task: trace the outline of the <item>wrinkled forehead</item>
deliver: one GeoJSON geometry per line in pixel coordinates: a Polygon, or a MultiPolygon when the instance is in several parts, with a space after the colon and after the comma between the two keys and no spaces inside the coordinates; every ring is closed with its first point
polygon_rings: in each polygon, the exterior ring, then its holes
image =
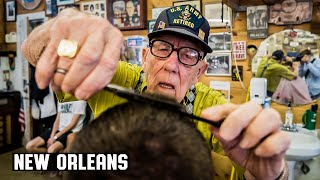
{"type": "Polygon", "coordinates": [[[185,47],[189,47],[197,49],[200,51],[204,51],[204,50],[200,44],[200,43],[190,40],[185,36],[178,34],[172,34],[165,33],[156,36],[153,38],[149,40],[163,40],[168,42],[174,45],[174,46],[185,47]]]}

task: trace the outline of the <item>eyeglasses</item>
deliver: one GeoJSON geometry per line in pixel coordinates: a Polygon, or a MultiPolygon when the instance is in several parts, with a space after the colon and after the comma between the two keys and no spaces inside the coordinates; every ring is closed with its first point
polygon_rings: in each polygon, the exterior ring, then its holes
{"type": "Polygon", "coordinates": [[[183,64],[185,65],[192,66],[196,65],[198,62],[198,61],[203,59],[203,52],[201,53],[197,50],[193,48],[187,47],[183,47],[175,48],[171,43],[161,40],[155,40],[149,42],[149,45],[151,49],[151,54],[159,58],[167,58],[171,55],[173,51],[177,51],[178,56],[178,60],[183,64]]]}

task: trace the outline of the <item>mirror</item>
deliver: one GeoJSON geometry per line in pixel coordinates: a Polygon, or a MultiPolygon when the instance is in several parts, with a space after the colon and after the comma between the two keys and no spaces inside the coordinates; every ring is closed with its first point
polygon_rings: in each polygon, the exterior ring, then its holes
{"type": "Polygon", "coordinates": [[[260,64],[260,75],[263,62],[266,62],[266,59],[272,57],[272,53],[277,50],[282,50],[284,54],[292,57],[280,63],[285,66],[293,72],[297,74],[297,79],[289,80],[283,77],[277,84],[274,78],[268,80],[275,84],[275,91],[273,91],[272,100],[278,103],[282,104],[286,104],[290,101],[294,105],[302,105],[310,103],[314,101],[309,94],[308,84],[306,82],[303,77],[298,77],[298,70],[301,65],[300,61],[294,58],[303,50],[308,49],[311,51],[313,58],[319,58],[320,36],[311,33],[311,32],[302,30],[294,29],[288,29],[271,35],[262,42],[258,48],[256,55],[253,57],[252,62],[251,68],[253,76],[251,77],[256,77],[257,71],[260,64]],[[292,32],[296,33],[294,37],[292,32]]]}

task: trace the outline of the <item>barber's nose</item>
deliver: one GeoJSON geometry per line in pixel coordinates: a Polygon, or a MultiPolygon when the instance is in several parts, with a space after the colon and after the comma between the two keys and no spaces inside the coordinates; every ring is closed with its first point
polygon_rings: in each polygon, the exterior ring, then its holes
{"type": "Polygon", "coordinates": [[[166,70],[173,73],[177,73],[179,68],[178,68],[180,61],[179,63],[178,55],[176,51],[173,51],[172,53],[165,62],[165,70],[166,70]]]}

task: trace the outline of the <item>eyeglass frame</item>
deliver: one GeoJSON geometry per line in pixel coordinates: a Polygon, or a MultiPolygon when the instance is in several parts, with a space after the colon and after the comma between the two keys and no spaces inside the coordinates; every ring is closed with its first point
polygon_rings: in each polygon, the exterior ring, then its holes
{"type": "Polygon", "coordinates": [[[157,39],[155,40],[150,40],[149,42],[149,46],[151,54],[156,57],[161,58],[166,58],[170,57],[174,50],[175,52],[176,50],[179,62],[183,64],[184,65],[189,66],[193,66],[197,65],[199,61],[203,60],[205,56],[205,54],[203,51],[203,56],[197,49],[190,47],[181,47],[175,48],[174,45],[169,42],[162,40],[157,39]],[[194,50],[198,53],[198,58],[195,64],[192,65],[183,63],[180,59],[180,57],[179,53],[181,49],[183,49],[184,48],[188,48],[194,50]],[[156,55],[152,52],[152,46],[154,42],[155,42],[158,41],[164,42],[171,46],[171,50],[172,49],[170,53],[165,57],[161,57],[156,55]]]}

